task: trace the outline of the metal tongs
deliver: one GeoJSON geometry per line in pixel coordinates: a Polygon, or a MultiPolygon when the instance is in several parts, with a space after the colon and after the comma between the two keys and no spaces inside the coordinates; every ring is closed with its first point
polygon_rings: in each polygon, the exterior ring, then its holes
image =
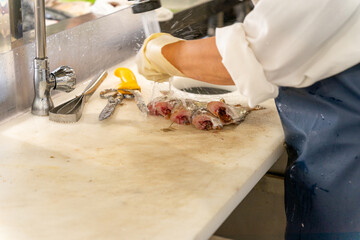
{"type": "Polygon", "coordinates": [[[108,74],[106,71],[102,71],[100,75],[99,75],[89,83],[87,87],[83,90],[82,94],[50,110],[49,115],[49,120],[57,122],[66,123],[77,122],[81,118],[84,105],[100,85],[104,80],[108,74]]]}

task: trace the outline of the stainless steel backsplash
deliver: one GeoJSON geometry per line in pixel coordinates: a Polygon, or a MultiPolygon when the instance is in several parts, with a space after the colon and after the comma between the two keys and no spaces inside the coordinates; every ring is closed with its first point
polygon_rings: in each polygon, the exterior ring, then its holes
{"type": "MultiPolygon", "coordinates": [[[[141,45],[145,37],[141,14],[133,14],[130,8],[127,8],[109,15],[98,18],[72,27],[72,24],[78,24],[81,19],[72,19],[61,22],[60,27],[64,28],[64,23],[66,29],[57,33],[49,34],[48,30],[47,43],[47,53],[50,64],[50,70],[62,65],[69,65],[75,69],[78,83],[87,79],[97,73],[102,69],[106,69],[134,55],[141,45]]],[[[33,74],[33,60],[35,56],[35,50],[34,41],[25,44],[21,44],[10,51],[4,53],[0,53],[0,122],[17,114],[28,110],[31,106],[34,95],[33,74]]]]}

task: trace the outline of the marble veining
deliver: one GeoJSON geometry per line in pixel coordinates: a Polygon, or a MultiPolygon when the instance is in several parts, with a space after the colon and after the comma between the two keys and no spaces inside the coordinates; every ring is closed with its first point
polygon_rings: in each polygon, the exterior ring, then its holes
{"type": "MultiPolygon", "coordinates": [[[[189,126],[172,126],[177,130],[169,132],[164,132],[160,130],[169,126],[169,121],[158,117],[145,117],[138,111],[134,102],[128,101],[118,108],[111,118],[102,122],[98,122],[98,115],[107,102],[99,98],[99,90],[115,86],[117,80],[109,69],[109,76],[85,106],[82,117],[78,123],[62,124],[50,121],[46,118],[33,116],[27,113],[0,125],[0,239],[6,240],[109,239],[170,239],[174,240],[207,239],[218,227],[278,158],[283,150],[283,135],[280,123],[273,101],[264,102],[265,110],[252,112],[242,124],[225,128],[221,131],[201,131],[189,126]]],[[[138,75],[138,82],[143,88],[144,97],[148,98],[151,92],[143,79],[138,75]]],[[[63,102],[68,95],[60,95],[54,99],[56,105],[63,102]]],[[[123,63],[117,66],[123,66],[130,63],[123,63]]]]}

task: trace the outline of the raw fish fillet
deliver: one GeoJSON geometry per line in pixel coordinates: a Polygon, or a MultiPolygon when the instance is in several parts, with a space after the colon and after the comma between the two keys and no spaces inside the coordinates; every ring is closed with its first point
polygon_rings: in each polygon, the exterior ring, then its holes
{"type": "Polygon", "coordinates": [[[200,106],[201,103],[193,100],[186,99],[178,102],[177,103],[174,107],[171,114],[170,119],[172,121],[178,124],[184,125],[188,125],[191,124],[193,112],[197,110],[200,106]]]}
{"type": "Polygon", "coordinates": [[[245,119],[246,115],[250,112],[248,108],[240,107],[242,106],[233,106],[229,105],[222,101],[212,101],[207,104],[207,109],[213,114],[219,118],[224,125],[226,125],[234,123],[238,123],[245,119]]]}
{"type": "Polygon", "coordinates": [[[191,124],[192,112],[192,111],[184,107],[180,107],[175,109],[174,109],[170,117],[170,120],[178,124],[183,125],[189,125],[191,124]]]}
{"type": "Polygon", "coordinates": [[[259,107],[254,109],[247,108],[240,105],[231,105],[227,104],[223,101],[202,102],[189,99],[183,99],[171,98],[166,95],[161,97],[156,98],[147,105],[150,115],[155,115],[162,116],[178,124],[184,125],[188,125],[192,124],[195,128],[203,130],[211,130],[222,129],[224,125],[234,124],[238,124],[244,120],[247,115],[253,110],[263,109],[259,107]]]}
{"type": "Polygon", "coordinates": [[[223,126],[219,118],[218,118],[212,114],[206,109],[204,108],[200,108],[193,113],[192,118],[192,123],[195,128],[202,130],[217,130],[222,129],[223,126]]]}
{"type": "Polygon", "coordinates": [[[176,99],[173,99],[166,96],[162,96],[162,97],[155,98],[154,100],[149,103],[148,104],[147,106],[149,110],[149,114],[152,115],[160,115],[166,118],[170,118],[170,116],[174,107],[180,100],[176,99]]]}

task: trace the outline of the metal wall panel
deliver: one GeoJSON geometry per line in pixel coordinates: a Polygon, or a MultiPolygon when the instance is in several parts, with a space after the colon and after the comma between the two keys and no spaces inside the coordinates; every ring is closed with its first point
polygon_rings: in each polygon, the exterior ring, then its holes
{"type": "Polygon", "coordinates": [[[11,49],[11,35],[10,28],[11,30],[10,23],[10,13],[9,4],[8,0],[0,0],[0,52],[2,52],[7,51],[11,49]]]}
{"type": "MultiPolygon", "coordinates": [[[[72,21],[68,21],[60,25],[69,24],[65,30],[47,37],[47,54],[49,59],[51,72],[57,67],[63,65],[68,65],[74,68],[76,72],[78,82],[85,80],[97,73],[102,69],[106,69],[134,55],[141,45],[145,37],[141,14],[133,14],[130,7],[115,13],[72,27],[72,21]]],[[[28,110],[31,106],[34,94],[33,83],[33,60],[35,56],[35,45],[33,41],[15,48],[8,52],[0,53],[0,121],[4,120],[18,113],[28,110]]],[[[153,16],[155,19],[155,12],[153,16]]]]}

